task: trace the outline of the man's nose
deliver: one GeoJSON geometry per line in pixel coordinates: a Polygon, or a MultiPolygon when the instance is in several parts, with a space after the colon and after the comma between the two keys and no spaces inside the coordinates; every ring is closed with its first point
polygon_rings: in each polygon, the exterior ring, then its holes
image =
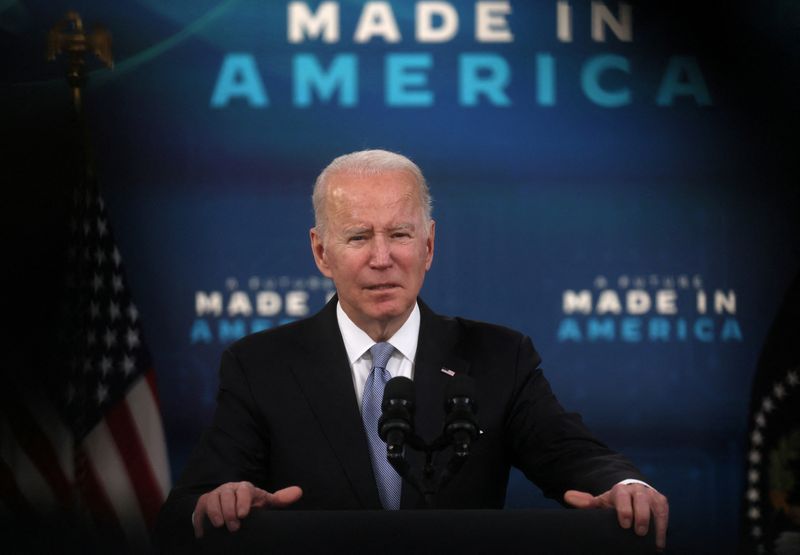
{"type": "Polygon", "coordinates": [[[384,268],[390,266],[392,262],[391,251],[391,247],[387,238],[379,234],[375,236],[375,237],[372,243],[372,250],[370,262],[370,266],[374,268],[384,268]]]}

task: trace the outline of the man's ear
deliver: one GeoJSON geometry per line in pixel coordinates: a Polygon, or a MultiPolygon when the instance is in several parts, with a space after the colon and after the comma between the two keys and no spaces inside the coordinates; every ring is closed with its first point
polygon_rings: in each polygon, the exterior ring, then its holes
{"type": "Polygon", "coordinates": [[[434,253],[435,239],[435,221],[431,219],[430,223],[430,227],[428,231],[428,236],[426,242],[427,253],[426,258],[426,266],[425,264],[426,271],[430,269],[432,262],[434,253]]]}
{"type": "Polygon", "coordinates": [[[312,252],[316,264],[321,273],[326,277],[331,278],[330,268],[327,262],[327,258],[323,239],[317,228],[311,228],[309,233],[312,252]]]}

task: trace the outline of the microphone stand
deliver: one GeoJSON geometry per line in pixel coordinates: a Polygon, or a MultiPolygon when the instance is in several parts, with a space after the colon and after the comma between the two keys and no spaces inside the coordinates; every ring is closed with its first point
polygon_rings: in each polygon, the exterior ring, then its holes
{"type": "MultiPolygon", "coordinates": [[[[444,433],[429,444],[415,434],[407,438],[404,444],[398,445],[387,445],[387,459],[400,476],[410,484],[422,496],[426,509],[433,509],[435,495],[448,484],[461,468],[469,456],[469,449],[470,441],[462,442],[457,445],[451,458],[438,475],[436,466],[433,461],[433,457],[436,452],[442,451],[454,443],[448,435],[444,433]],[[421,475],[412,471],[411,466],[405,457],[405,444],[425,454],[425,461],[421,475]]],[[[477,434],[475,438],[470,438],[471,441],[477,440],[477,434]]]]}
{"type": "Polygon", "coordinates": [[[420,493],[426,508],[434,508],[435,495],[449,483],[469,458],[471,442],[477,440],[482,433],[476,420],[477,405],[474,400],[474,387],[470,377],[454,378],[448,389],[445,400],[445,421],[442,433],[430,445],[414,432],[414,397],[413,384],[408,378],[396,377],[387,383],[382,404],[383,413],[378,425],[379,435],[387,444],[387,460],[401,477],[420,493]],[[421,474],[414,472],[406,458],[406,445],[424,454],[425,460],[421,474]],[[453,454],[445,467],[438,469],[434,462],[434,454],[452,446],[453,454]]]}

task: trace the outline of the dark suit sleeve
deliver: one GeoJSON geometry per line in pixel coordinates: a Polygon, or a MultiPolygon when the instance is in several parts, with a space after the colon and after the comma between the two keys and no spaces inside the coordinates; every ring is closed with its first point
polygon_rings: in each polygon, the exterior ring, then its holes
{"type": "Polygon", "coordinates": [[[514,392],[507,415],[506,427],[512,456],[512,463],[523,471],[528,478],[540,487],[545,495],[561,502],[564,491],[575,489],[596,495],[608,490],[616,483],[626,478],[645,479],[633,464],[592,436],[578,414],[566,412],[555,397],[539,365],[541,361],[529,338],[523,337],[519,344],[514,381],[514,392]]]}
{"type": "Polygon", "coordinates": [[[193,537],[191,517],[198,498],[203,494],[226,482],[249,481],[259,487],[265,487],[269,442],[268,429],[262,415],[258,412],[246,374],[234,351],[228,348],[222,356],[220,371],[220,385],[217,400],[217,406],[211,426],[205,431],[198,445],[193,452],[181,477],[171,492],[159,515],[156,532],[158,542],[164,547],[171,545],[184,544],[193,537]]]}

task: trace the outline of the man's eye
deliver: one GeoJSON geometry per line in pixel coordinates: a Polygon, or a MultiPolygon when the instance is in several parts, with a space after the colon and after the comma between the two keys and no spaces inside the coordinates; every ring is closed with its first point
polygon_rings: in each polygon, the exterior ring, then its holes
{"type": "Polygon", "coordinates": [[[396,232],[398,233],[394,233],[393,236],[395,238],[408,238],[410,237],[410,233],[406,232],[396,232]]]}
{"type": "Polygon", "coordinates": [[[349,239],[350,242],[356,242],[365,240],[365,236],[363,235],[354,235],[356,236],[351,236],[349,239]]]}

